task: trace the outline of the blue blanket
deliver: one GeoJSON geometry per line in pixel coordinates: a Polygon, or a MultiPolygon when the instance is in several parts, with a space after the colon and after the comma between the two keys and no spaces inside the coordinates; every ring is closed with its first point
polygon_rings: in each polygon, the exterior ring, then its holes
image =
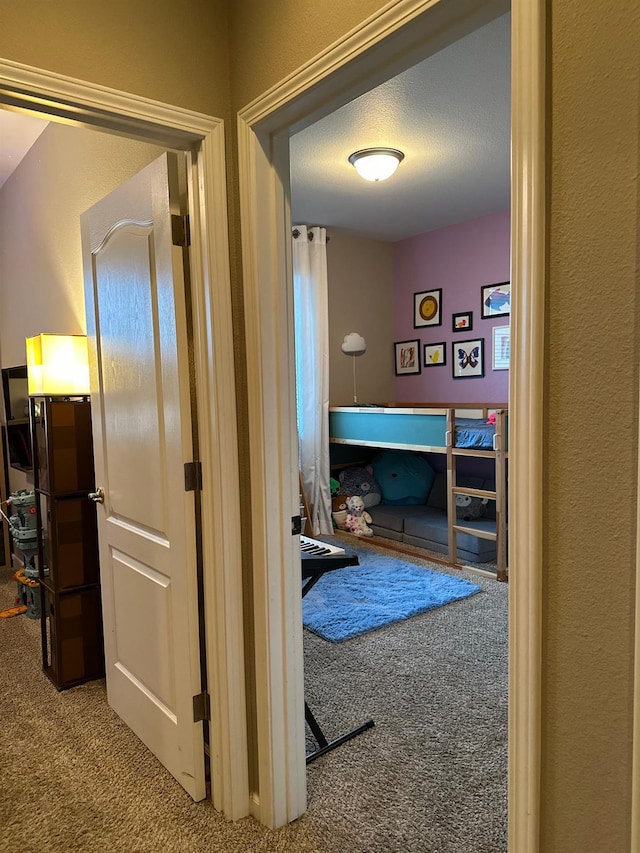
{"type": "Polygon", "coordinates": [[[455,427],[455,446],[459,448],[474,448],[493,449],[493,437],[495,433],[495,425],[489,424],[484,420],[471,418],[456,418],[455,427]]]}
{"type": "Polygon", "coordinates": [[[481,587],[462,578],[453,577],[440,572],[398,560],[391,556],[377,554],[362,548],[348,546],[348,550],[357,553],[361,565],[328,572],[316,584],[303,599],[303,626],[331,642],[340,642],[396,622],[402,621],[458,600],[463,599],[481,591],[481,587]]]}

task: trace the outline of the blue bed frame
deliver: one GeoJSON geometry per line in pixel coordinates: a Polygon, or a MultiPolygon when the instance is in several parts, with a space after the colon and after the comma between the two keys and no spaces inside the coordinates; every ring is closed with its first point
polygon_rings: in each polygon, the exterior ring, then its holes
{"type": "Polygon", "coordinates": [[[507,580],[506,549],[506,471],[505,460],[508,454],[508,415],[506,406],[481,404],[437,406],[409,404],[405,406],[357,406],[331,407],[329,411],[330,443],[447,454],[449,538],[449,561],[457,565],[456,537],[458,533],[479,534],[455,522],[455,498],[457,494],[474,494],[480,497],[486,497],[496,502],[496,533],[485,536],[496,540],[498,580],[507,580]],[[456,477],[456,460],[461,456],[487,457],[495,460],[496,492],[486,492],[458,487],[456,477]],[[494,430],[487,433],[486,421],[492,412],[496,412],[496,425],[494,430]],[[480,429],[474,429],[469,417],[477,421],[480,429]],[[460,447],[455,437],[458,433],[463,438],[460,447]]]}
{"type": "MultiPolygon", "coordinates": [[[[437,453],[447,453],[448,411],[454,407],[415,406],[407,407],[349,407],[330,407],[330,441],[334,443],[423,451],[437,453]]],[[[456,421],[464,420],[465,441],[461,443],[456,440],[453,446],[472,447],[490,450],[496,449],[491,443],[483,444],[486,439],[482,434],[489,412],[502,411],[505,407],[465,407],[455,406],[456,421]],[[478,422],[478,430],[473,429],[473,420],[478,422]],[[473,434],[477,434],[477,443],[473,443],[473,434]]],[[[503,429],[503,449],[507,450],[508,419],[505,413],[503,429]]]]}

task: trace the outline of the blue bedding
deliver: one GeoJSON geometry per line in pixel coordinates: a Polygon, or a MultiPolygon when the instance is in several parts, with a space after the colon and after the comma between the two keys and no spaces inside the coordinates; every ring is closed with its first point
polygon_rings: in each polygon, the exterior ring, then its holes
{"type": "Polygon", "coordinates": [[[493,449],[493,437],[495,433],[495,425],[489,424],[484,420],[471,418],[456,418],[455,440],[454,446],[460,448],[493,449]]]}

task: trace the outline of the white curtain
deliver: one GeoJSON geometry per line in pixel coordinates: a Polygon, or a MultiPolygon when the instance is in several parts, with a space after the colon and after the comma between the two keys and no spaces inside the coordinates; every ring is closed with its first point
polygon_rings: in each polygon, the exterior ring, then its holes
{"type": "Polygon", "coordinates": [[[328,329],[328,299],[326,241],[326,229],[318,227],[309,228],[301,225],[293,228],[293,256],[296,370],[297,416],[299,443],[299,465],[304,489],[309,508],[314,535],[332,533],[328,421],[329,398],[328,329]]]}

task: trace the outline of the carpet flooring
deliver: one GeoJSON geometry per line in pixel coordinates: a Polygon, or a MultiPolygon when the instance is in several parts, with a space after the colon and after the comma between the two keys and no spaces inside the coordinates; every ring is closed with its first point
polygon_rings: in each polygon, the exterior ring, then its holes
{"type": "MultiPolygon", "coordinates": [[[[329,738],[334,737],[371,716],[376,726],[308,767],[308,812],[295,823],[272,832],[250,818],[229,824],[206,802],[195,804],[106,704],[104,682],[96,681],[59,694],[40,670],[39,625],[23,616],[0,621],[0,720],[0,850],[4,853],[205,853],[294,853],[504,853],[506,847],[507,709],[507,585],[463,572],[461,576],[481,585],[484,593],[338,645],[304,631],[306,697],[329,738]]],[[[0,572],[0,608],[11,605],[15,589],[9,570],[0,572]]]]}

